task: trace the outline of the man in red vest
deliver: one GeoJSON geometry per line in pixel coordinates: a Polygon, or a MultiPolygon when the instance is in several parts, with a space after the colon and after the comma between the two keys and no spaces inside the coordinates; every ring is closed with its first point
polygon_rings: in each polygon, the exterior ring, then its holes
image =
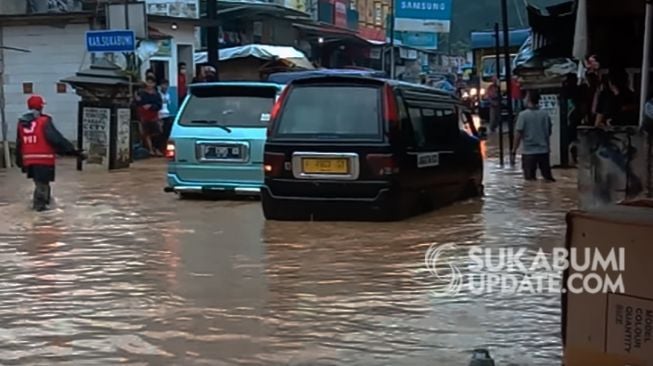
{"type": "Polygon", "coordinates": [[[28,177],[35,182],[35,189],[33,197],[33,208],[38,211],[46,210],[51,200],[49,183],[55,180],[55,166],[56,154],[82,156],[80,152],[66,139],[61,134],[55,127],[50,116],[42,113],[46,102],[41,96],[33,95],[28,98],[27,103],[29,111],[19,119],[17,127],[16,163],[28,177]]]}

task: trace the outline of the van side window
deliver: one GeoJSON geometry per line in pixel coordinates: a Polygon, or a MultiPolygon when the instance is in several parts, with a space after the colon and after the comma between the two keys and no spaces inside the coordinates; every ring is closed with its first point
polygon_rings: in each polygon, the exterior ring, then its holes
{"type": "Polygon", "coordinates": [[[422,127],[426,141],[426,146],[430,147],[455,144],[460,135],[459,122],[459,117],[453,108],[448,108],[422,108],[422,127]]]}
{"type": "Polygon", "coordinates": [[[422,116],[420,108],[415,108],[411,107],[408,111],[414,135],[414,144],[417,148],[426,146],[426,137],[423,129],[422,116]]]}
{"type": "Polygon", "coordinates": [[[399,114],[402,139],[404,146],[410,148],[416,148],[416,143],[414,137],[414,129],[411,123],[409,113],[406,107],[405,102],[401,96],[396,95],[399,114]]]}

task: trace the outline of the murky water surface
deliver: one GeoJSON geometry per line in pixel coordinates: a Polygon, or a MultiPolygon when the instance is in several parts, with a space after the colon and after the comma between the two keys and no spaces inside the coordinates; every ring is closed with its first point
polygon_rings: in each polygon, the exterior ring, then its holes
{"type": "Polygon", "coordinates": [[[238,201],[182,201],[162,192],[164,164],[160,161],[140,162],[125,173],[76,172],[70,160],[60,166],[54,191],[57,201],[56,209],[39,215],[28,210],[32,185],[16,171],[0,172],[0,364],[155,365],[467,365],[472,348],[489,347],[500,366],[512,362],[524,365],[555,365],[560,357],[560,297],[555,294],[474,294],[464,289],[456,296],[435,296],[446,285],[425,267],[425,254],[432,244],[457,244],[440,256],[443,261],[462,257],[470,246],[543,248],[549,250],[564,243],[564,213],[576,205],[575,172],[557,170],[558,184],[523,183],[516,168],[500,168],[495,159],[488,160],[486,171],[486,198],[465,202],[399,223],[269,223],[264,221],[258,202],[238,201]]]}

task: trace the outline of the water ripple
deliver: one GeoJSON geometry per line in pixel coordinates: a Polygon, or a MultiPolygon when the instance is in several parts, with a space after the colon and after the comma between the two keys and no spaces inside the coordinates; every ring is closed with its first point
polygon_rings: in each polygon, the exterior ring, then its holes
{"type": "Polygon", "coordinates": [[[475,294],[463,291],[459,296],[437,297],[432,292],[442,287],[424,267],[424,255],[431,244],[456,243],[459,255],[469,246],[552,248],[563,244],[564,212],[575,205],[575,182],[573,172],[560,172],[559,184],[524,184],[515,168],[500,168],[492,159],[487,165],[486,198],[465,202],[399,223],[310,223],[264,222],[257,202],[181,201],[161,192],[162,163],[140,163],[127,173],[76,172],[69,161],[64,162],[55,185],[56,209],[40,215],[29,211],[30,184],[16,172],[0,172],[0,304],[0,364],[143,365],[466,365],[472,348],[489,347],[499,363],[550,366],[560,360],[559,296],[544,294],[533,295],[475,294]]]}

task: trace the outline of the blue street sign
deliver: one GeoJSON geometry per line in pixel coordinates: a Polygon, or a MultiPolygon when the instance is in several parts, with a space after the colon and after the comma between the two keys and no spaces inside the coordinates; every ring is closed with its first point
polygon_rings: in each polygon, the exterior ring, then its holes
{"type": "Polygon", "coordinates": [[[88,31],[86,34],[86,47],[88,52],[133,52],[136,47],[135,33],[130,30],[103,30],[101,31],[88,31]]]}
{"type": "Polygon", "coordinates": [[[452,12],[452,0],[397,0],[395,18],[412,19],[435,20],[451,20],[452,12]]]}

